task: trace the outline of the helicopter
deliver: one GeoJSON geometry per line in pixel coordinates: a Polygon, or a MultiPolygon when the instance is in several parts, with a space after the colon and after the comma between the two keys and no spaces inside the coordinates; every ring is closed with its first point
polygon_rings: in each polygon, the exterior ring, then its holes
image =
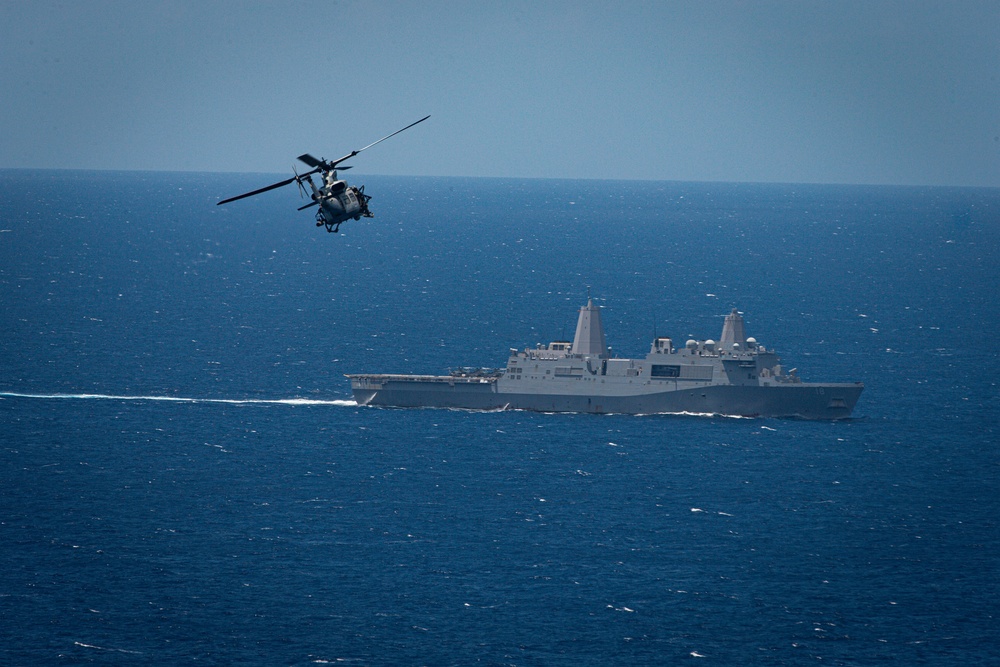
{"type": "Polygon", "coordinates": [[[297,183],[301,196],[307,194],[302,182],[306,182],[310,185],[312,202],[298,208],[299,212],[315,205],[319,207],[316,214],[316,227],[325,226],[327,232],[336,233],[342,223],[349,219],[358,220],[362,217],[374,217],[368,206],[371,197],[364,193],[364,186],[356,187],[348,185],[346,181],[338,180],[337,171],[351,169],[348,165],[341,166],[341,163],[357,155],[361,152],[426,120],[429,115],[364,147],[333,161],[318,159],[308,153],[298,156],[298,160],[313,168],[301,174],[293,167],[293,177],[250,192],[219,201],[217,206],[253,196],[288,185],[293,182],[297,183]],[[318,173],[322,175],[322,184],[318,187],[311,176],[318,173]]]}

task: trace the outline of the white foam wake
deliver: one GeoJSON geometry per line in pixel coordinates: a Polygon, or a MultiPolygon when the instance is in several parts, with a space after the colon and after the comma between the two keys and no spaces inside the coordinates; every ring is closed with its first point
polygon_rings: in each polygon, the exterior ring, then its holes
{"type": "Polygon", "coordinates": [[[10,392],[0,392],[0,397],[43,399],[111,400],[126,401],[158,401],[188,403],[216,403],[238,405],[271,404],[294,405],[328,405],[352,407],[358,406],[355,400],[324,400],[301,398],[275,399],[229,399],[164,396],[120,395],[94,394],[34,394],[10,392]]]}

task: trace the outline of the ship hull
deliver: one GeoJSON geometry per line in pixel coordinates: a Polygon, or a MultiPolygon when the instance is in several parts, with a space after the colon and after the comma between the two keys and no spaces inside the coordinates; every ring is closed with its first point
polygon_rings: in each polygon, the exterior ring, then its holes
{"type": "Polygon", "coordinates": [[[522,393],[501,390],[496,379],[467,380],[439,376],[352,376],[352,388],[356,401],[361,405],[392,407],[419,407],[488,410],[514,409],[547,412],[559,412],[633,414],[683,413],[752,417],[786,417],[829,420],[844,419],[850,417],[864,386],[860,383],[793,383],[755,386],[713,385],[661,391],[652,390],[618,395],[590,395],[582,393],[522,393]]]}
{"type": "Polygon", "coordinates": [[[386,374],[349,375],[354,395],[359,405],[494,410],[512,409],[551,412],[635,414],[687,413],[748,417],[787,417],[830,420],[849,418],[865,386],[860,383],[805,383],[794,368],[786,372],[777,354],[746,335],[743,318],[735,308],[726,316],[719,342],[688,340],[682,349],[675,349],[670,338],[655,337],[646,358],[634,359],[611,356],[604,334],[600,309],[590,300],[580,309],[574,341],[557,341],[522,350],[512,348],[505,367],[497,370],[468,368],[458,369],[447,376],[386,374]]]}

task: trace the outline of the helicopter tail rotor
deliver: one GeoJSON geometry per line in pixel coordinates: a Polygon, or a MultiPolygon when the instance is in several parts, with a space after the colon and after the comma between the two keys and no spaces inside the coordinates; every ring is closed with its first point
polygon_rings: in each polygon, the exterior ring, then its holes
{"type": "Polygon", "coordinates": [[[305,198],[306,192],[304,187],[301,181],[308,176],[300,176],[297,171],[293,162],[293,172],[295,175],[295,180],[299,190],[300,194],[300,198],[305,198]]]}

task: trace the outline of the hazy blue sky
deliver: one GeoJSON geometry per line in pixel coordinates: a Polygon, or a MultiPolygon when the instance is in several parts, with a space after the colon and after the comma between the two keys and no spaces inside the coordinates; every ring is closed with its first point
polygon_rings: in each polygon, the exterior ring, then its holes
{"type": "Polygon", "coordinates": [[[426,115],[432,119],[355,158],[356,173],[423,175],[969,185],[1000,186],[1000,1],[863,1],[567,2],[314,1],[274,2],[0,0],[0,167],[286,172],[300,152],[336,158],[426,115]]]}

